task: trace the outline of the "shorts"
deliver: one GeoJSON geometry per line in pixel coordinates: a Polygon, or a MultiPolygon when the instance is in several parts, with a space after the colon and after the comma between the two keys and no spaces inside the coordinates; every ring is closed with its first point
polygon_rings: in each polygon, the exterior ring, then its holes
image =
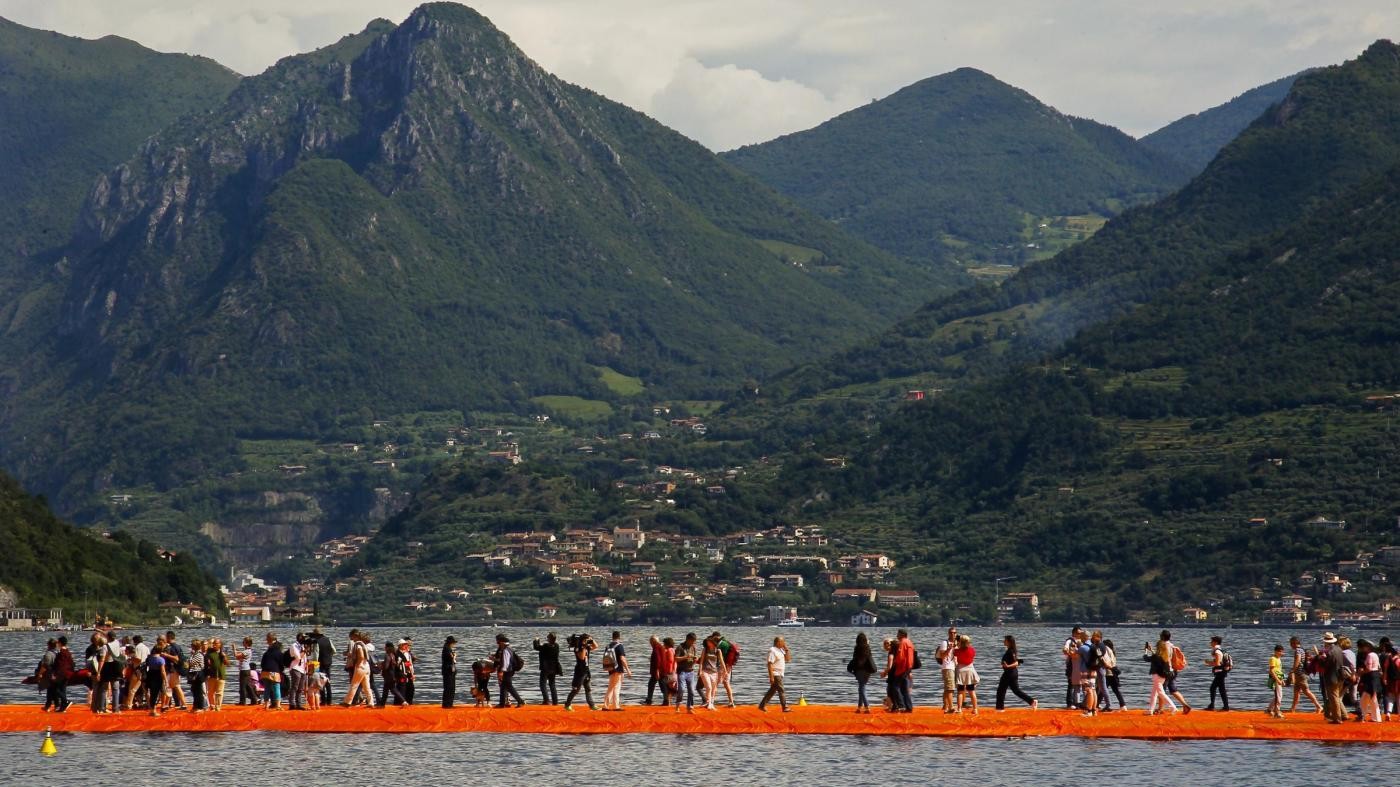
{"type": "Polygon", "coordinates": [[[1176,694],[1178,691],[1175,685],[1175,676],[1165,679],[1163,688],[1167,694],[1176,694]]]}
{"type": "Polygon", "coordinates": [[[943,689],[945,693],[953,693],[956,689],[956,671],[952,669],[942,669],[942,673],[943,689]]]}
{"type": "Polygon", "coordinates": [[[171,672],[167,674],[166,678],[169,688],[173,689],[181,687],[181,676],[177,673],[171,672]]]}

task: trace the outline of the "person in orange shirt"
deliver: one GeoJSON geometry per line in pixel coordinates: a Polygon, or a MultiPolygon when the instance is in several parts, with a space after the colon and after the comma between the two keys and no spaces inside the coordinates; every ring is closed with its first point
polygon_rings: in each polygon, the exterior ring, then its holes
{"type": "Polygon", "coordinates": [[[893,657],[889,668],[882,672],[882,677],[891,678],[890,683],[894,693],[892,697],[893,703],[892,712],[912,713],[912,672],[914,668],[915,650],[906,630],[900,629],[897,634],[897,639],[894,645],[893,657]]]}

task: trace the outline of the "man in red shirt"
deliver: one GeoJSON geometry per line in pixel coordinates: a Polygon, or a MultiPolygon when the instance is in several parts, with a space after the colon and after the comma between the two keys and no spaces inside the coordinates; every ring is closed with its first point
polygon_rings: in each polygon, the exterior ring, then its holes
{"type": "Polygon", "coordinates": [[[915,659],[915,650],[906,630],[900,629],[897,634],[897,641],[894,647],[894,658],[890,668],[882,672],[882,677],[887,677],[894,694],[892,712],[912,713],[912,675],[915,659]]]}
{"type": "Polygon", "coordinates": [[[662,707],[667,707],[671,695],[675,689],[675,679],[676,665],[674,640],[669,637],[661,640],[652,635],[650,642],[652,648],[653,678],[662,691],[662,707]]]}

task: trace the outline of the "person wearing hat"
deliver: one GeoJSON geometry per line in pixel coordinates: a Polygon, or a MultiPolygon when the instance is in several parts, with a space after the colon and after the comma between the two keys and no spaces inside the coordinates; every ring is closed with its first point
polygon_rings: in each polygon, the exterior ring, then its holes
{"type": "Polygon", "coordinates": [[[1322,669],[1319,677],[1324,693],[1324,715],[1328,722],[1334,724],[1342,724],[1345,718],[1345,710],[1342,703],[1342,695],[1345,688],[1343,677],[1343,657],[1336,636],[1331,632],[1325,632],[1322,638],[1324,649],[1322,656],[1322,669]]]}
{"type": "Polygon", "coordinates": [[[452,708],[455,700],[457,669],[457,656],[456,649],[457,641],[454,636],[447,636],[442,650],[441,663],[443,686],[442,708],[452,708]]]}
{"type": "Polygon", "coordinates": [[[415,697],[416,681],[416,668],[414,655],[411,650],[413,642],[410,636],[399,639],[399,668],[400,690],[407,704],[412,705],[415,697]]]}
{"type": "Polygon", "coordinates": [[[509,647],[509,638],[502,632],[496,636],[497,650],[495,656],[495,662],[497,666],[497,678],[499,686],[499,701],[496,708],[509,708],[508,698],[513,699],[517,708],[522,707],[525,703],[513,685],[513,677],[524,661],[509,647]]]}

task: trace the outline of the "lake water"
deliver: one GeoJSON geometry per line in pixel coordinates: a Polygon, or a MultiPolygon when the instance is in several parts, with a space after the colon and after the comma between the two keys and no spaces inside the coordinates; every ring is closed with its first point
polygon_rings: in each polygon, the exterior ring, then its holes
{"type": "MultiPolygon", "coordinates": [[[[631,784],[682,779],[725,784],[787,784],[816,781],[895,784],[924,783],[937,778],[969,779],[981,784],[1065,784],[1107,779],[1121,784],[1236,783],[1281,785],[1368,778],[1400,763],[1400,746],[1248,741],[1159,742],[1069,739],[958,739],[802,736],[573,736],[477,734],[385,735],[295,735],[257,732],[212,734],[58,735],[59,756],[48,760],[37,755],[40,735],[0,734],[0,753],[8,767],[4,783],[75,783],[92,778],[98,769],[136,784],[231,781],[240,787],[269,784],[364,784],[372,781],[481,780],[494,784],[544,784],[579,780],[631,784]]],[[[762,655],[774,635],[783,633],[795,654],[787,680],[791,695],[822,703],[854,702],[853,680],[843,671],[857,630],[821,628],[786,630],[728,627],[724,632],[742,647],[733,682],[740,703],[755,703],[765,684],[762,655]]],[[[1062,668],[1058,650],[1066,630],[1010,627],[1002,629],[964,629],[974,640],[984,684],[980,697],[986,708],[992,705],[1002,633],[1016,635],[1025,661],[1021,685],[1049,707],[1064,699],[1062,668]]],[[[1289,631],[1247,629],[1224,632],[1237,667],[1229,682],[1235,709],[1262,709],[1267,700],[1263,669],[1273,643],[1286,643],[1289,631]]],[[[496,629],[376,629],[376,641],[409,634],[420,653],[419,701],[435,702],[441,697],[436,662],[442,639],[450,632],[459,639],[459,658],[465,661],[490,650],[496,629]]],[[[46,634],[0,635],[0,703],[34,702],[37,694],[17,682],[33,670],[46,634]]],[[[1155,638],[1156,629],[1113,628],[1104,633],[1118,645],[1128,706],[1141,709],[1147,697],[1146,668],[1138,659],[1144,641],[1155,638]]],[[[1179,682],[1190,702],[1205,705],[1209,673],[1197,663],[1207,655],[1210,630],[1180,630],[1174,636],[1194,663],[1179,682]]],[[[623,629],[639,674],[644,674],[649,630],[623,629]]],[[[502,629],[531,657],[530,639],[552,628],[502,629]]],[[[931,652],[942,631],[916,629],[911,633],[922,654],[931,652]]],[[[915,689],[918,705],[939,704],[936,691],[919,692],[919,684],[937,679],[930,663],[915,689]]],[[[645,678],[625,682],[624,700],[639,703],[645,695],[645,678]]],[[[527,701],[537,701],[534,676],[526,673],[516,681],[527,701]]],[[[222,631],[226,642],[250,633],[260,642],[265,630],[222,631]]],[[[1311,631],[1299,634],[1310,645],[1321,634],[1311,631]]],[[[874,628],[868,632],[875,641],[891,632],[874,628]]],[[[329,631],[343,651],[343,630],[329,631]]],[[[687,628],[656,631],[679,638],[687,628]]],[[[1367,638],[1398,634],[1372,631],[1367,638]]],[[[591,631],[601,642],[607,632],[591,631]]]]}

